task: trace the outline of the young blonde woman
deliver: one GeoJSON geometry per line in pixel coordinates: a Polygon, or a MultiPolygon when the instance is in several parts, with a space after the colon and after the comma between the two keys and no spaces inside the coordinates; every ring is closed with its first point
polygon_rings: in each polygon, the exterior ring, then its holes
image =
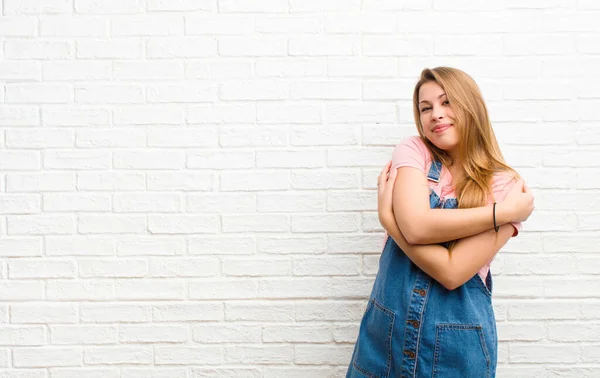
{"type": "Polygon", "coordinates": [[[361,325],[346,377],[392,377],[479,378],[495,376],[497,356],[497,340],[495,320],[491,301],[492,283],[489,266],[494,256],[510,238],[516,236],[533,210],[533,196],[515,171],[504,162],[491,126],[484,101],[474,80],[461,70],[445,67],[424,70],[415,88],[413,98],[415,119],[419,136],[408,138],[396,146],[391,160],[378,178],[378,209],[380,222],[388,234],[380,260],[379,270],[361,325]]]}

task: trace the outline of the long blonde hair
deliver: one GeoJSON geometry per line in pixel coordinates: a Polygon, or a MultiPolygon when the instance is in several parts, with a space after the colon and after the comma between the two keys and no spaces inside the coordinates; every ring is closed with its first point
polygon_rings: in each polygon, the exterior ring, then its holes
{"type": "Polygon", "coordinates": [[[487,109],[479,88],[473,79],[466,73],[458,69],[447,67],[438,67],[431,69],[424,69],[418,82],[415,87],[413,98],[413,108],[416,125],[420,136],[430,150],[432,157],[448,167],[454,162],[445,151],[438,148],[425,137],[420,120],[419,101],[418,95],[422,84],[429,82],[434,82],[444,89],[455,116],[454,124],[458,131],[460,139],[459,150],[459,155],[463,173],[461,179],[456,183],[455,190],[458,202],[459,208],[472,208],[486,205],[491,191],[493,175],[498,172],[509,172],[517,179],[519,174],[506,163],[499,147],[490,122],[487,109]]]}

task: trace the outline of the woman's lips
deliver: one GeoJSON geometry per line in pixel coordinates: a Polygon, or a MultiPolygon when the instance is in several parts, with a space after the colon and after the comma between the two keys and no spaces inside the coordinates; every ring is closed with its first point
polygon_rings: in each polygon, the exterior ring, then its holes
{"type": "Polygon", "coordinates": [[[451,124],[441,124],[443,125],[439,125],[435,127],[434,126],[433,132],[436,133],[440,133],[446,130],[452,126],[451,124]]]}

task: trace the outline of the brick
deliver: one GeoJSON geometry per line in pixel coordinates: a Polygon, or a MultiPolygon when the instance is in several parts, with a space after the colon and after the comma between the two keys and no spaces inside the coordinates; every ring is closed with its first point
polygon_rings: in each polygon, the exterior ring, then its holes
{"type": "Polygon", "coordinates": [[[160,326],[154,325],[150,326],[128,325],[123,325],[119,327],[118,336],[119,343],[158,343],[163,342],[167,343],[172,342],[186,342],[188,338],[187,333],[187,328],[183,326],[160,326]]]}
{"type": "Polygon", "coordinates": [[[71,347],[59,347],[54,346],[50,347],[16,348],[13,352],[13,363],[15,367],[20,368],[43,367],[80,366],[82,362],[82,356],[83,354],[81,348],[71,347]]]}
{"type": "Polygon", "coordinates": [[[358,275],[361,261],[358,257],[327,257],[317,256],[319,257],[301,258],[294,258],[293,260],[292,271],[294,275],[299,276],[347,276],[358,275]]]}
{"type": "Polygon", "coordinates": [[[296,308],[296,316],[298,321],[340,321],[359,322],[364,313],[366,304],[362,301],[326,301],[328,300],[318,301],[311,300],[299,302],[296,308]]]}
{"type": "Polygon", "coordinates": [[[289,186],[289,174],[284,171],[261,170],[259,171],[223,171],[220,175],[221,179],[220,184],[220,189],[223,191],[250,191],[273,190],[286,190],[289,186]]]}
{"type": "Polygon", "coordinates": [[[112,75],[112,62],[102,61],[43,61],[41,67],[41,75],[44,80],[53,81],[74,81],[78,80],[87,81],[98,81],[109,80],[112,75]]]}
{"type": "Polygon", "coordinates": [[[268,259],[259,259],[253,258],[251,259],[224,259],[222,262],[222,273],[226,276],[252,276],[256,277],[265,276],[285,276],[290,274],[291,270],[291,265],[289,260],[277,259],[278,260],[268,259]]]}
{"type": "Polygon", "coordinates": [[[148,231],[153,234],[183,234],[206,233],[217,233],[220,227],[218,216],[202,215],[174,215],[152,215],[148,217],[148,231]]]}
{"type": "Polygon", "coordinates": [[[180,255],[184,254],[186,246],[185,241],[173,235],[167,237],[155,236],[151,236],[143,237],[139,236],[122,239],[117,242],[117,251],[119,256],[167,256],[180,255]]]}
{"type": "Polygon", "coordinates": [[[286,343],[324,343],[332,341],[332,333],[329,326],[315,325],[317,326],[297,325],[271,325],[263,327],[263,339],[265,343],[271,342],[286,343]]]}
{"type": "Polygon", "coordinates": [[[354,56],[359,54],[360,46],[360,40],[358,37],[344,36],[331,36],[333,35],[321,36],[316,35],[310,36],[291,37],[289,43],[289,52],[292,57],[303,56],[318,57],[323,56],[327,57],[332,56],[354,56]]]}
{"type": "Polygon", "coordinates": [[[255,167],[255,153],[251,151],[232,151],[220,150],[216,151],[204,150],[197,152],[191,152],[187,154],[187,160],[186,167],[194,169],[224,169],[247,168],[251,168],[255,167]]]}
{"type": "Polygon", "coordinates": [[[210,0],[146,0],[147,11],[196,11],[200,10],[205,11],[210,11],[214,10],[214,1],[210,0]]]}
{"type": "Polygon", "coordinates": [[[183,79],[184,75],[184,66],[181,62],[174,60],[144,60],[133,60],[131,61],[117,61],[113,63],[113,74],[115,79],[120,80],[144,81],[149,80],[172,80],[183,79]]]}
{"type": "Polygon", "coordinates": [[[189,365],[193,364],[206,365],[220,365],[223,361],[222,350],[221,346],[157,346],[154,350],[154,363],[158,365],[189,365]]]}
{"type": "Polygon", "coordinates": [[[154,305],[152,308],[152,320],[155,322],[163,322],[198,321],[218,321],[223,320],[224,307],[222,303],[218,302],[206,302],[188,302],[182,303],[160,304],[154,305]]]}
{"type": "Polygon", "coordinates": [[[231,279],[225,280],[222,279],[217,281],[212,279],[199,281],[193,281],[189,283],[189,298],[192,299],[210,300],[225,299],[251,299],[256,298],[258,289],[256,279],[249,279],[245,278],[235,279],[231,279]]]}
{"type": "Polygon", "coordinates": [[[115,291],[113,283],[99,280],[95,281],[91,280],[83,281],[55,280],[54,281],[48,282],[46,286],[46,299],[55,301],[64,300],[109,300],[115,298],[114,291],[115,291]]]}
{"type": "Polygon", "coordinates": [[[283,58],[261,58],[259,57],[255,59],[256,61],[256,74],[260,77],[322,77],[327,75],[327,62],[325,57],[317,57],[307,58],[303,57],[283,58]]]}
{"type": "Polygon", "coordinates": [[[73,215],[13,215],[7,217],[7,233],[10,235],[36,235],[59,234],[71,234],[75,233],[75,221],[73,215]]]}
{"type": "Polygon", "coordinates": [[[113,154],[113,164],[115,168],[120,169],[175,169],[179,169],[185,167],[185,153],[178,151],[147,150],[143,151],[115,151],[113,154]]]}
{"type": "Polygon", "coordinates": [[[73,304],[46,304],[41,303],[37,304],[11,304],[10,309],[11,323],[20,324],[40,324],[51,323],[55,324],[68,323],[75,323],[79,320],[78,306],[73,304]]]}
{"type": "Polygon", "coordinates": [[[7,84],[5,87],[6,97],[5,99],[6,103],[22,104],[37,103],[68,103],[73,101],[73,89],[71,85],[63,84],[35,84],[31,83],[23,84],[18,84],[7,84]]]}
{"type": "Polygon", "coordinates": [[[291,144],[295,146],[318,146],[322,145],[331,146],[337,146],[358,145],[360,138],[360,131],[359,127],[344,125],[324,125],[320,126],[306,125],[299,125],[297,126],[292,126],[291,135],[291,144]]]}
{"type": "Polygon", "coordinates": [[[86,326],[60,325],[54,325],[50,327],[50,339],[52,344],[63,345],[72,345],[107,344],[113,344],[117,342],[117,326],[92,326],[84,325],[86,326]]]}
{"type": "Polygon", "coordinates": [[[248,78],[252,76],[251,69],[249,62],[243,61],[204,60],[194,60],[190,59],[185,61],[185,77],[188,79],[218,79],[241,78],[248,78]]]}
{"type": "Polygon", "coordinates": [[[90,14],[131,14],[145,11],[144,10],[145,1],[140,0],[112,0],[99,2],[94,0],[74,0],[74,8],[77,13],[90,14]]]}
{"type": "Polygon", "coordinates": [[[112,237],[108,236],[77,236],[72,235],[68,236],[45,236],[45,249],[46,255],[53,256],[105,256],[116,255],[116,250],[115,243],[112,237]]]}
{"type": "Polygon", "coordinates": [[[289,217],[287,215],[269,214],[262,214],[258,215],[222,215],[222,224],[223,232],[229,233],[246,232],[285,232],[289,231],[290,227],[289,217]]]}
{"type": "Polygon", "coordinates": [[[231,236],[229,235],[225,237],[190,237],[189,242],[189,255],[243,255],[254,254],[256,251],[256,242],[253,236],[231,236]]]}
{"type": "Polygon", "coordinates": [[[220,275],[220,263],[218,259],[202,258],[171,258],[165,259],[153,258],[149,260],[149,276],[154,277],[171,277],[175,278],[182,277],[208,277],[220,275]]]}
{"type": "Polygon", "coordinates": [[[326,204],[326,199],[324,193],[280,193],[274,192],[276,193],[259,193],[257,199],[257,208],[259,212],[316,212],[325,210],[326,204]]]}
{"type": "Polygon", "coordinates": [[[5,150],[0,152],[0,169],[5,170],[39,170],[41,165],[40,163],[41,159],[40,151],[29,151],[25,150],[21,151],[7,151],[5,150]]]}
{"type": "Polygon", "coordinates": [[[143,57],[144,48],[142,40],[136,39],[100,40],[91,40],[78,40],[76,46],[76,57],[79,59],[139,59],[143,57]]]}
{"type": "Polygon", "coordinates": [[[3,237],[0,241],[0,256],[5,257],[27,257],[42,256],[42,241],[41,237],[18,237],[14,238],[10,237],[3,237]]]}
{"type": "Polygon", "coordinates": [[[243,35],[252,33],[253,29],[252,17],[241,15],[236,15],[220,14],[218,18],[211,15],[207,16],[185,16],[185,31],[186,35],[243,35]]]}
{"type": "Polygon", "coordinates": [[[94,173],[88,172],[81,172],[77,173],[77,189],[85,191],[124,191],[145,190],[146,186],[146,178],[144,173],[130,172],[105,172],[107,171],[94,173]]]}
{"type": "Polygon", "coordinates": [[[326,214],[314,215],[292,215],[291,226],[293,232],[349,232],[358,231],[359,225],[359,218],[358,214],[336,214],[324,213],[326,214]]]}
{"type": "Polygon", "coordinates": [[[220,37],[218,43],[218,52],[221,57],[251,57],[268,56],[277,57],[286,56],[288,44],[287,39],[280,36],[274,37],[268,37],[264,36],[256,37],[242,37],[227,36],[223,37],[220,37]]]}
{"type": "Polygon", "coordinates": [[[261,1],[260,3],[248,2],[240,0],[218,0],[220,12],[228,13],[231,12],[239,13],[246,12],[256,13],[267,12],[287,12],[289,8],[288,1],[284,0],[269,0],[261,1]]]}
{"type": "Polygon", "coordinates": [[[146,53],[147,57],[152,59],[159,58],[191,58],[212,57],[217,56],[217,42],[214,38],[200,37],[155,37],[148,40],[146,44],[146,53]]]}
{"type": "MultiPolygon", "coordinates": [[[[29,81],[33,80],[38,81],[42,76],[42,70],[43,64],[47,64],[51,61],[45,61],[42,63],[34,61],[2,61],[0,64],[0,79],[4,81],[11,81],[15,80],[24,81],[29,81]]],[[[17,19],[19,25],[24,25],[21,19],[17,19]]],[[[11,30],[15,30],[14,29],[9,22],[6,27],[10,27],[11,30]]],[[[9,32],[7,31],[1,30],[4,32],[9,32]]]]}
{"type": "Polygon", "coordinates": [[[99,347],[87,347],[84,351],[84,362],[91,365],[106,364],[150,364],[153,360],[153,351],[151,346],[121,346],[99,347]]]}
{"type": "Polygon", "coordinates": [[[108,36],[109,27],[109,23],[107,19],[93,17],[77,18],[70,16],[44,16],[40,18],[40,36],[47,37],[104,37],[108,36]]]}
{"type": "Polygon", "coordinates": [[[115,194],[112,199],[113,207],[113,211],[116,213],[152,213],[157,212],[161,213],[178,212],[182,207],[180,194],[174,193],[124,193],[122,194],[115,194]]]}
{"type": "Polygon", "coordinates": [[[5,214],[24,214],[39,213],[41,209],[41,198],[39,195],[31,194],[4,194],[0,200],[0,213],[5,214]]]}
{"type": "Polygon", "coordinates": [[[304,237],[284,236],[277,237],[265,236],[261,236],[258,241],[258,251],[262,253],[289,254],[317,254],[324,253],[327,248],[327,243],[325,237],[321,236],[304,237]]]}
{"type": "Polygon", "coordinates": [[[325,166],[326,156],[326,152],[323,150],[291,151],[256,151],[256,166],[259,168],[295,168],[299,167],[306,168],[316,168],[325,166]]]}
{"type": "Polygon", "coordinates": [[[2,107],[0,111],[0,126],[40,126],[40,121],[39,110],[33,107],[23,106],[7,105],[2,107]]]}
{"type": "Polygon", "coordinates": [[[92,368],[86,367],[88,368],[52,368],[52,378],[76,378],[80,377],[84,375],[88,378],[120,378],[120,374],[118,369],[114,368],[103,368],[105,369],[92,368]]]}
{"type": "Polygon", "coordinates": [[[98,278],[115,277],[119,278],[134,277],[143,277],[147,275],[149,270],[148,263],[145,259],[131,259],[121,258],[116,260],[102,259],[87,259],[78,261],[78,272],[80,277],[89,278],[98,278]]]}
{"type": "Polygon", "coordinates": [[[229,301],[225,307],[225,319],[229,321],[258,321],[281,322],[287,322],[295,320],[294,309],[294,304],[290,302],[279,302],[275,303],[268,301],[253,302],[243,301],[238,302],[234,301],[229,301]]]}
{"type": "Polygon", "coordinates": [[[255,364],[288,364],[292,362],[292,346],[286,345],[281,345],[273,346],[264,344],[256,346],[251,345],[245,346],[225,346],[225,362],[232,364],[246,364],[250,363],[255,364]]]}
{"type": "Polygon", "coordinates": [[[62,193],[49,193],[43,195],[44,211],[55,212],[81,212],[106,211],[110,210],[110,196],[106,195],[80,194],[62,193]]]}
{"type": "Polygon", "coordinates": [[[73,132],[69,130],[45,128],[41,129],[36,128],[33,130],[19,130],[15,129],[11,130],[6,130],[5,134],[6,138],[5,142],[7,147],[18,148],[61,148],[74,146],[75,142],[75,137],[73,132]]]}
{"type": "Polygon", "coordinates": [[[286,123],[297,124],[309,124],[320,123],[323,117],[322,110],[320,105],[299,103],[297,104],[259,103],[257,106],[257,120],[259,123],[272,124],[286,123]]]}
{"type": "Polygon", "coordinates": [[[43,326],[0,326],[0,343],[9,346],[32,346],[43,345],[47,343],[45,330],[43,326]]]}
{"type": "Polygon", "coordinates": [[[120,233],[124,234],[131,233],[144,233],[147,229],[146,218],[145,216],[129,215],[80,215],[78,218],[78,232],[83,234],[120,233]]]}
{"type": "Polygon", "coordinates": [[[315,17],[300,15],[292,15],[290,16],[279,14],[275,16],[271,15],[260,15],[255,18],[255,30],[260,33],[270,33],[277,34],[282,33],[286,34],[307,33],[321,33],[324,29],[324,22],[322,19],[315,17]]]}
{"type": "Polygon", "coordinates": [[[262,339],[262,330],[260,326],[236,325],[198,325],[193,327],[193,340],[201,344],[224,343],[260,343],[262,339]]]}
{"type": "Polygon", "coordinates": [[[4,10],[5,14],[42,14],[65,13],[70,13],[70,1],[66,0],[52,0],[41,3],[34,0],[7,0],[4,4],[4,10]]]}
{"type": "Polygon", "coordinates": [[[110,123],[110,114],[108,109],[83,107],[79,106],[75,107],[70,105],[64,106],[42,107],[42,123],[46,126],[56,126],[60,127],[69,126],[84,126],[107,125],[110,123]]]}
{"type": "Polygon", "coordinates": [[[210,191],[213,189],[214,179],[214,174],[212,173],[184,171],[165,171],[163,172],[151,172],[147,173],[147,190],[152,191],[210,191]]]}
{"type": "Polygon", "coordinates": [[[43,163],[45,168],[52,169],[74,169],[81,170],[108,169],[110,166],[110,156],[109,152],[100,150],[90,150],[86,151],[82,150],[49,150],[44,152],[43,163]]]}
{"type": "Polygon", "coordinates": [[[155,279],[123,279],[116,282],[115,286],[116,298],[123,300],[146,300],[148,299],[157,300],[166,299],[164,300],[183,299],[185,295],[186,289],[183,282],[155,279]]]}
{"type": "Polygon", "coordinates": [[[317,99],[340,100],[349,100],[361,98],[362,90],[361,86],[359,82],[347,81],[342,82],[337,80],[335,81],[307,81],[297,82],[295,81],[291,83],[291,99],[317,99]]]}
{"type": "Polygon", "coordinates": [[[81,305],[81,323],[108,323],[121,322],[128,323],[149,322],[152,318],[152,311],[150,305],[139,304],[133,303],[129,304],[125,303],[115,304],[100,304],[86,303],[81,305]]]}
{"type": "Polygon", "coordinates": [[[37,260],[30,260],[21,259],[13,261],[9,261],[8,270],[9,268],[9,278],[14,279],[39,278],[71,278],[75,277],[75,265],[72,261],[52,260],[44,259],[43,261],[37,260]]]}
{"type": "Polygon", "coordinates": [[[363,12],[365,13],[353,13],[327,14],[325,17],[325,31],[328,33],[364,33],[373,34],[380,33],[385,34],[394,33],[396,30],[396,18],[394,14],[378,13],[379,14],[363,12]]]}
{"type": "Polygon", "coordinates": [[[76,133],[76,139],[75,143],[77,147],[89,148],[118,147],[146,147],[146,134],[144,130],[136,129],[118,128],[120,129],[107,129],[97,128],[90,130],[78,130],[76,133]]]}
{"type": "MultiPolygon", "coordinates": [[[[150,369],[148,368],[124,368],[119,378],[183,378],[187,378],[187,369],[175,368],[160,368],[154,367],[150,369]]],[[[178,0],[178,2],[182,2],[182,0],[178,0]]]]}
{"type": "Polygon", "coordinates": [[[142,103],[145,101],[143,87],[138,85],[117,85],[95,84],[89,84],[85,85],[77,85],[75,88],[75,102],[86,104],[119,104],[142,103]]]}
{"type": "Polygon", "coordinates": [[[177,15],[172,16],[163,14],[157,15],[152,15],[125,16],[121,16],[111,17],[110,24],[111,35],[118,37],[143,36],[160,36],[183,35],[184,29],[184,18],[177,15]]]}

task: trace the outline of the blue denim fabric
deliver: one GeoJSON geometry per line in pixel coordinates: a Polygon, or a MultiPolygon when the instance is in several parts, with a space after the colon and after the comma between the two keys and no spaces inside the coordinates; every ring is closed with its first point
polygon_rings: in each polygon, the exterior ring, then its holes
{"type": "MultiPolygon", "coordinates": [[[[491,274],[486,278],[487,286],[477,274],[459,288],[449,291],[413,264],[390,236],[387,241],[380,258],[379,269],[360,327],[359,333],[346,378],[428,377],[439,378],[495,378],[497,358],[497,332],[491,297],[491,274]]],[[[430,196],[431,208],[457,208],[456,199],[440,199],[433,191],[430,196]]],[[[434,181],[440,180],[441,163],[433,162],[427,178],[434,181]]]]}

